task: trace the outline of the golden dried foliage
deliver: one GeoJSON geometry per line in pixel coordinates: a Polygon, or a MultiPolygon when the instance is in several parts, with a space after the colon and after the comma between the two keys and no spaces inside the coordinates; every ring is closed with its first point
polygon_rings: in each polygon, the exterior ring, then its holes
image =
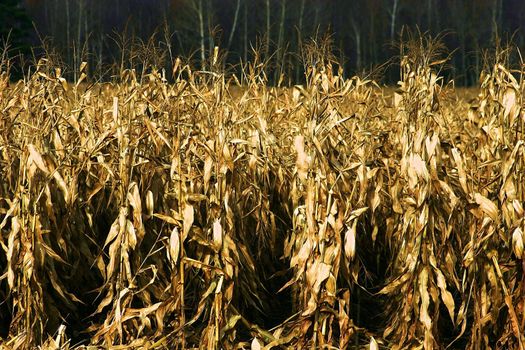
{"type": "Polygon", "coordinates": [[[24,82],[10,83],[5,73],[0,78],[0,298],[1,324],[6,327],[0,347],[15,349],[36,346],[46,349],[73,348],[77,342],[111,348],[197,348],[202,349],[341,348],[356,344],[372,349],[437,348],[454,347],[523,349],[525,340],[524,170],[525,74],[508,70],[503,51],[483,75],[479,95],[471,105],[455,97],[439,76],[439,44],[424,36],[401,48],[401,82],[392,99],[373,82],[356,77],[345,79],[324,44],[313,41],[305,48],[306,84],[289,89],[268,87],[262,62],[247,63],[239,90],[219,72],[195,72],[178,60],[171,84],[156,69],[139,78],[133,70],[123,70],[119,81],[108,86],[69,83],[42,59],[35,72],[24,82]]]}

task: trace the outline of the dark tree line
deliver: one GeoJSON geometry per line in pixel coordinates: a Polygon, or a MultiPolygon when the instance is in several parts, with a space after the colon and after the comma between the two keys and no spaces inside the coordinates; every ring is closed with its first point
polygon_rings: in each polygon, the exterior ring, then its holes
{"type": "Polygon", "coordinates": [[[17,0],[0,0],[0,37],[4,41],[9,40],[11,45],[15,48],[25,50],[27,49],[27,41],[23,40],[28,36],[31,25],[30,19],[25,10],[19,3],[17,0]]]}
{"type": "MultiPolygon", "coordinates": [[[[226,67],[233,67],[242,60],[252,60],[252,48],[257,47],[263,59],[268,60],[271,68],[269,78],[275,82],[283,74],[293,80],[300,81],[302,74],[300,52],[303,42],[317,33],[331,33],[335,55],[349,74],[373,71],[374,67],[386,62],[397,53],[394,46],[402,27],[416,28],[434,35],[447,33],[443,38],[445,46],[453,53],[447,74],[459,84],[471,85],[477,81],[482,64],[482,50],[494,47],[496,38],[511,39],[519,47],[524,47],[525,1],[521,0],[252,0],[30,0],[24,1],[0,0],[0,4],[7,4],[18,13],[23,8],[34,23],[34,34],[20,34],[17,40],[24,37],[36,45],[44,38],[47,53],[69,68],[72,79],[81,61],[87,61],[93,74],[105,79],[116,68],[141,67],[143,63],[152,64],[169,69],[176,56],[191,57],[198,68],[206,69],[216,46],[220,46],[226,67]],[[14,3],[23,3],[22,7],[14,3]]],[[[21,22],[1,20],[2,39],[9,28],[17,28],[17,23],[28,23],[22,18],[21,22]]],[[[0,16],[9,12],[2,9],[0,16]]]]}

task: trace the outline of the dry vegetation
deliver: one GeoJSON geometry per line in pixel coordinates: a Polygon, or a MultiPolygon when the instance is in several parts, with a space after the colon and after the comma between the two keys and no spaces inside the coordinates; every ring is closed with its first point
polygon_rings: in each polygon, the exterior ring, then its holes
{"type": "Polygon", "coordinates": [[[119,82],[101,87],[68,82],[44,60],[27,80],[10,84],[6,71],[1,76],[0,89],[0,347],[10,349],[34,347],[65,349],[84,346],[184,349],[345,348],[488,348],[523,349],[525,340],[524,170],[525,76],[522,71],[510,72],[506,61],[510,51],[500,51],[483,74],[478,97],[469,105],[444,87],[439,73],[439,44],[424,38],[401,48],[401,83],[393,98],[387,98],[373,81],[341,78],[325,43],[312,42],[305,52],[306,85],[289,90],[269,88],[261,61],[246,66],[240,81],[245,88],[233,96],[223,73],[195,72],[179,61],[173,72],[175,82],[169,85],[158,71],[137,78],[133,70],[123,71],[119,82]]]}

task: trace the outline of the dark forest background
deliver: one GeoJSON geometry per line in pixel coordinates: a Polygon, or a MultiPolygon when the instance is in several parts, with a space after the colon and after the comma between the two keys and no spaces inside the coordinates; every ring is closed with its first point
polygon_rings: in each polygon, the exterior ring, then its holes
{"type": "MultiPolygon", "coordinates": [[[[519,0],[242,0],[0,0],[0,35],[4,43],[9,35],[10,55],[14,56],[21,52],[34,60],[45,52],[50,59],[67,68],[65,74],[72,79],[76,78],[80,62],[87,61],[91,76],[96,79],[107,80],[121,68],[139,68],[152,64],[169,72],[176,57],[182,56],[192,60],[195,67],[206,70],[215,46],[219,46],[225,68],[235,71],[241,61],[253,60],[252,48],[257,47],[262,59],[268,60],[270,69],[269,79],[275,83],[282,73],[289,78],[288,83],[300,83],[302,78],[301,48],[304,41],[318,34],[330,33],[335,57],[343,64],[347,74],[368,74],[396,55],[395,44],[403,27],[418,28],[433,35],[444,34],[442,40],[452,57],[445,74],[459,85],[471,85],[477,82],[482,67],[484,50],[494,47],[498,38],[507,41],[511,39],[520,49],[524,47],[525,1],[519,0]]],[[[395,70],[386,70],[386,83],[396,82],[395,70]]],[[[28,67],[26,60],[18,60],[18,66],[28,67]]]]}

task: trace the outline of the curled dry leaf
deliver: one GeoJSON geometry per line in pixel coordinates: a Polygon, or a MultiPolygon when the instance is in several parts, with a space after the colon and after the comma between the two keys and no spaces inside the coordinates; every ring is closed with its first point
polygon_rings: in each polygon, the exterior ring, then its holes
{"type": "Polygon", "coordinates": [[[222,234],[223,236],[222,227],[219,219],[216,219],[213,224],[212,235],[213,233],[213,244],[215,249],[218,250],[221,248],[222,244],[222,234]]]}
{"type": "Polygon", "coordinates": [[[467,185],[467,180],[466,173],[463,166],[463,161],[460,154],[458,149],[457,148],[453,148],[452,150],[452,154],[458,171],[459,179],[461,186],[461,187],[465,193],[469,193],[467,185]]]}
{"type": "Polygon", "coordinates": [[[306,275],[306,279],[308,284],[311,288],[313,294],[316,295],[318,294],[322,283],[330,276],[331,266],[327,264],[317,261],[315,261],[307,270],[306,275]]]}
{"type": "Polygon", "coordinates": [[[109,244],[116,238],[120,231],[120,227],[119,218],[118,218],[116,219],[115,219],[110,228],[110,230],[107,236],[106,240],[104,244],[104,249],[109,244]]]}
{"type": "Polygon", "coordinates": [[[300,135],[295,137],[294,143],[297,154],[296,166],[299,177],[304,182],[306,179],[309,166],[309,160],[304,148],[304,136],[300,135]]]}
{"type": "Polygon", "coordinates": [[[154,204],[155,206],[153,192],[150,190],[148,190],[146,196],[146,206],[147,214],[149,217],[153,216],[154,210],[154,204]]]}
{"type": "Polygon", "coordinates": [[[49,170],[45,164],[44,160],[41,154],[38,152],[33,144],[28,144],[27,149],[28,147],[30,159],[42,172],[44,172],[46,175],[49,174],[49,170]]]}
{"type": "Polygon", "coordinates": [[[255,339],[254,337],[251,343],[251,350],[261,350],[261,344],[257,338],[256,336],[255,339]]]}
{"type": "Polygon", "coordinates": [[[371,337],[369,345],[369,350],[378,350],[379,348],[378,349],[378,344],[374,337],[371,337]]]}
{"type": "Polygon", "coordinates": [[[474,196],[475,202],[479,205],[481,210],[489,217],[495,222],[498,222],[498,209],[496,205],[490,200],[484,196],[479,193],[475,193],[474,196]]]}
{"type": "Polygon", "coordinates": [[[131,248],[131,249],[135,249],[135,248],[137,244],[137,235],[134,227],[132,222],[130,220],[126,220],[126,225],[127,239],[128,243],[131,248]]]}
{"type": "Polygon", "coordinates": [[[188,233],[189,233],[194,221],[194,210],[193,206],[187,203],[186,203],[184,207],[183,216],[183,227],[182,242],[184,242],[187,237],[188,233]]]}
{"type": "Polygon", "coordinates": [[[421,300],[420,304],[419,319],[421,323],[425,326],[426,330],[430,330],[432,326],[432,320],[428,312],[430,302],[430,298],[428,290],[428,279],[429,281],[428,270],[426,266],[420,272],[418,281],[419,287],[419,292],[421,300]]]}
{"type": "Polygon", "coordinates": [[[522,259],[524,256],[523,257],[524,245],[524,241],[523,232],[521,228],[517,227],[514,231],[512,235],[512,242],[513,250],[515,254],[518,259],[522,259]]]}
{"type": "Polygon", "coordinates": [[[174,227],[171,232],[169,240],[169,256],[171,261],[173,265],[176,265],[178,261],[179,257],[180,247],[180,239],[179,232],[177,227],[174,227]]]}
{"type": "Polygon", "coordinates": [[[8,267],[7,276],[9,289],[12,290],[15,286],[15,272],[14,268],[17,262],[15,258],[17,253],[19,249],[19,242],[18,235],[20,231],[20,225],[18,217],[14,216],[12,219],[11,230],[8,240],[8,248],[6,253],[7,263],[7,269],[8,267]]]}
{"type": "MultiPolygon", "coordinates": [[[[516,104],[516,93],[515,89],[508,87],[510,88],[507,88],[503,96],[502,100],[502,104],[504,108],[504,117],[506,118],[512,113],[510,112],[517,109],[514,108],[516,104]]],[[[512,119],[514,119],[516,115],[512,115],[512,119]]]]}
{"type": "Polygon", "coordinates": [[[347,258],[351,261],[354,259],[356,250],[356,228],[357,220],[353,220],[351,224],[348,227],[345,233],[344,240],[344,251],[347,258]]]}
{"type": "Polygon", "coordinates": [[[444,274],[439,269],[435,268],[434,270],[436,274],[437,278],[437,284],[441,294],[441,298],[445,305],[447,309],[452,322],[454,324],[455,316],[454,318],[455,303],[452,294],[447,290],[447,286],[444,274]]]}

